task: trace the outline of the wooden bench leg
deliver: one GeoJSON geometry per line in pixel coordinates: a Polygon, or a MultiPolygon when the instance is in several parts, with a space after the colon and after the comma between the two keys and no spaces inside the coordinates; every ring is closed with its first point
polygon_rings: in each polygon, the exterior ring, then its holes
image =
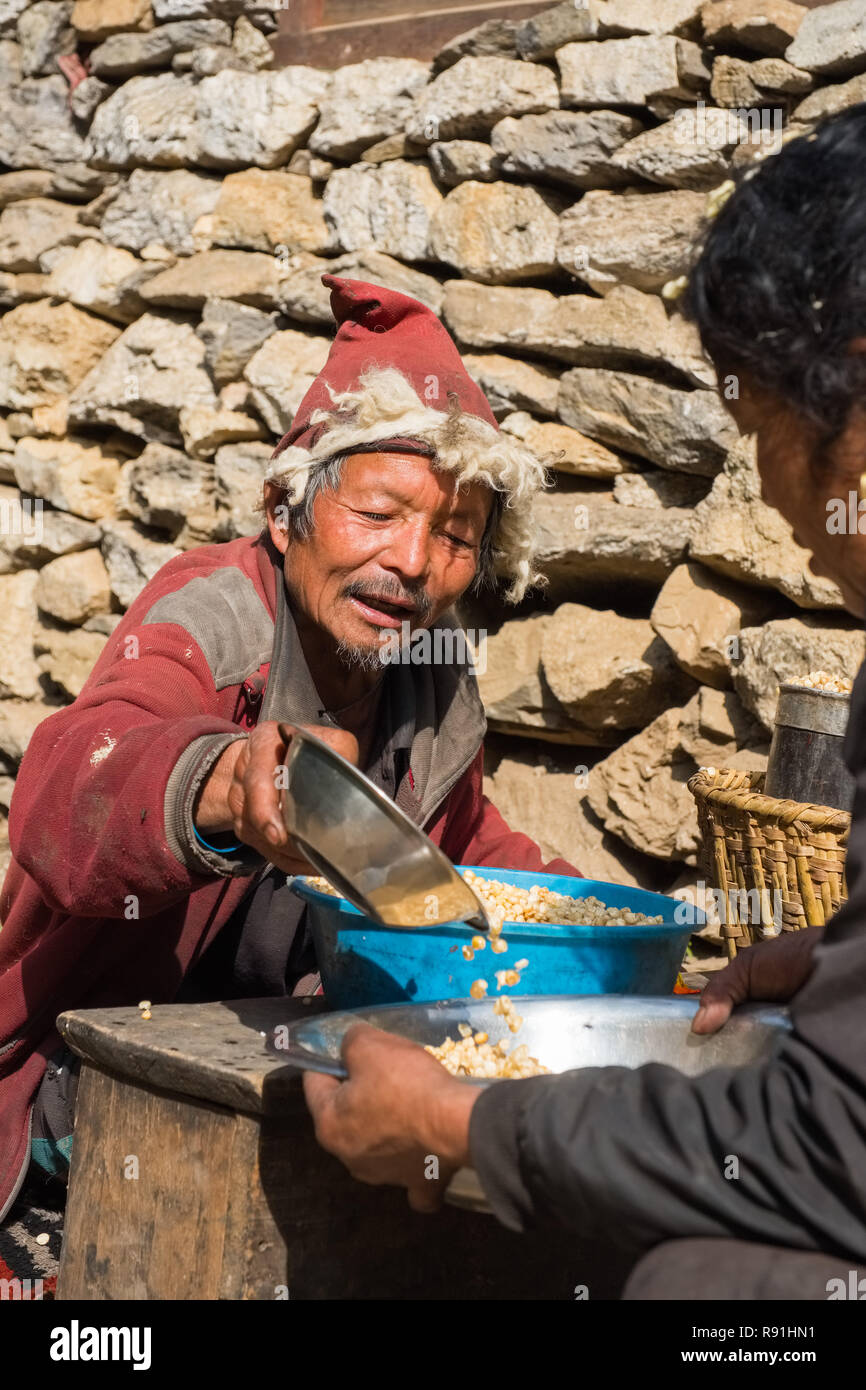
{"type": "MultiPolygon", "coordinates": [[[[231,1245],[248,1223],[249,1173],[255,1165],[260,1128],[256,1118],[205,1102],[160,1092],[118,1078],[84,1063],[80,1083],[57,1297],[64,1300],[212,1299],[245,1297],[244,1265],[231,1245]]],[[[276,1283],[284,1278],[285,1258],[276,1229],[270,1247],[276,1283]]]]}
{"type": "Polygon", "coordinates": [[[259,1116],[154,1088],[84,1062],[82,1068],[57,1298],[62,1300],[489,1299],[573,1299],[575,1287],[588,1284],[592,1298],[616,1296],[629,1267],[611,1271],[579,1249],[572,1236],[551,1231],[518,1237],[489,1216],[446,1207],[434,1217],[411,1212],[402,1189],[371,1187],[355,1182],[341,1165],[318,1147],[299,1084],[280,1094],[259,1116]]]}

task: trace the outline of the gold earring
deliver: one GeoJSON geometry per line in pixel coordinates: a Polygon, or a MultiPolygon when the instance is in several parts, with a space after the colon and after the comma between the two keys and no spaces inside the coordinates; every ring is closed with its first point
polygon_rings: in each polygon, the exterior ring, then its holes
{"type": "Polygon", "coordinates": [[[860,475],[859,490],[859,498],[862,500],[866,500],[866,471],[860,475]]]}

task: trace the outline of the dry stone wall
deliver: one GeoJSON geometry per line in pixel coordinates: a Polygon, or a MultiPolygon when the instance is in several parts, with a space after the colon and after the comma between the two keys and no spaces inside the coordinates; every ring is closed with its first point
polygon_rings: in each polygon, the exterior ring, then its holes
{"type": "Polygon", "coordinates": [[[761,502],[753,457],[722,408],[712,370],[672,296],[730,172],[866,96],[866,0],[843,0],[811,12],[788,0],[593,0],[561,4],[520,24],[497,19],[451,42],[431,63],[389,56],[330,71],[271,64],[276,8],[251,0],[0,0],[0,813],[5,821],[19,761],[38,722],[76,696],[122,613],[161,565],[186,548],[250,533],[265,460],[327,356],[331,325],[323,270],[384,283],[421,299],[443,318],[505,429],[553,464],[553,485],[535,516],[549,587],[514,613],[490,601],[465,610],[488,634],[481,684],[489,715],[489,791],[513,824],[600,877],[667,887],[695,862],[696,822],[684,781],[699,764],[763,766],[778,680],[820,663],[851,674],[863,656],[863,638],[831,582],[811,576],[786,524],[761,502]]]}

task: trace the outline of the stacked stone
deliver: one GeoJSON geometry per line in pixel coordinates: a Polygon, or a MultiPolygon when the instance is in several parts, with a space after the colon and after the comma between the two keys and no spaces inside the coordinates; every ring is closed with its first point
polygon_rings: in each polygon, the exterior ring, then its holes
{"type": "Polygon", "coordinates": [[[490,627],[481,682],[492,728],[490,793],[513,823],[596,876],[666,887],[694,860],[697,828],[685,778],[700,764],[762,767],[779,681],[819,666],[853,676],[864,642],[832,583],[811,576],[786,524],[761,503],[753,458],[722,406],[713,372],[672,296],[722,187],[741,164],[767,156],[773,126],[787,139],[866,97],[866,0],[843,0],[812,12],[788,0],[570,0],[521,23],[495,19],[453,41],[431,63],[389,56],[331,70],[272,66],[275,5],[244,0],[0,0],[0,815],[8,807],[16,769],[35,725],[76,696],[119,617],[158,568],[185,548],[250,533],[265,460],[327,356],[331,327],[323,270],[391,285],[428,303],[451,330],[502,425],[552,464],[554,485],[536,515],[549,588],[513,616],[488,604],[472,611],[490,627]]]}

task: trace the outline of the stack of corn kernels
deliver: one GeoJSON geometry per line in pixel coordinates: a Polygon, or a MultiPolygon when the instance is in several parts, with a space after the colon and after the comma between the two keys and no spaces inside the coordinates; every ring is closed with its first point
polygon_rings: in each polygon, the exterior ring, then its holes
{"type": "Polygon", "coordinates": [[[454,1076],[490,1079],[517,1079],[534,1075],[549,1074],[549,1070],[530,1054],[524,1044],[508,1054],[505,1040],[490,1045],[486,1031],[473,1033],[469,1024],[458,1024],[459,1041],[449,1037],[439,1047],[429,1046],[424,1048],[454,1076]]]}
{"type": "Polygon", "coordinates": [[[853,682],[848,678],[840,676],[833,676],[822,670],[811,672],[804,677],[792,679],[790,683],[798,686],[830,693],[851,694],[853,687],[853,682]]]}
{"type": "Polygon", "coordinates": [[[557,893],[542,885],[536,884],[527,889],[483,878],[466,869],[463,876],[482,900],[491,920],[490,938],[499,937],[504,922],[548,923],[558,925],[584,924],[593,926],[662,923],[662,915],[652,917],[625,909],[607,906],[596,897],[577,898],[557,893]]]}
{"type": "Polygon", "coordinates": [[[327,879],[322,876],[308,876],[306,880],[310,887],[333,896],[340,896],[327,879]]]}
{"type": "MultiPolygon", "coordinates": [[[[621,908],[609,907],[593,896],[577,898],[554,892],[543,885],[536,884],[527,889],[494,880],[487,880],[467,869],[462,875],[483,901],[491,922],[490,936],[492,949],[498,953],[507,948],[500,939],[504,922],[547,923],[557,925],[583,924],[592,925],[613,925],[662,923],[661,915],[653,917],[621,908]]],[[[328,880],[320,876],[310,876],[307,881],[311,887],[335,896],[339,896],[328,880]]],[[[486,938],[478,934],[464,951],[482,949],[486,938]]]]}

